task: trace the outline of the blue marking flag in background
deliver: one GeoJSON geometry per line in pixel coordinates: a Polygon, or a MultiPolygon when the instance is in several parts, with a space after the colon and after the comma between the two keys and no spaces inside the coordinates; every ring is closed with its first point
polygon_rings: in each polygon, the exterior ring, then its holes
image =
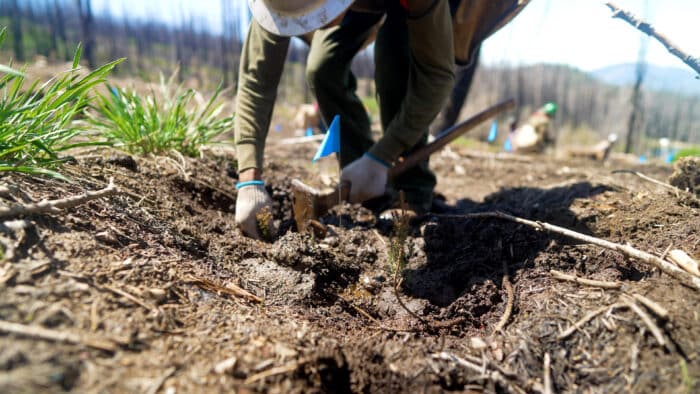
{"type": "Polygon", "coordinates": [[[315,162],[321,158],[340,151],[340,120],[339,115],[335,115],[329,127],[321,144],[312,161],[315,162]]]}
{"type": "Polygon", "coordinates": [[[494,142],[497,136],[498,130],[498,124],[496,120],[494,120],[491,125],[491,127],[488,135],[487,140],[490,143],[494,142]]]}

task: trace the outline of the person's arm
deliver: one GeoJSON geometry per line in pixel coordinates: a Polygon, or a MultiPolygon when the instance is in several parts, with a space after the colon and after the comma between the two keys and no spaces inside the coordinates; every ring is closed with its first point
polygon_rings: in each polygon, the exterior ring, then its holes
{"type": "Polygon", "coordinates": [[[406,96],[397,115],[390,123],[382,138],[371,148],[369,153],[387,163],[393,163],[400,154],[415,145],[442,108],[452,89],[455,78],[455,69],[452,21],[447,0],[412,0],[408,2],[410,10],[407,20],[411,58],[407,90],[406,96]]]}
{"type": "Polygon", "coordinates": [[[260,179],[260,172],[262,168],[265,142],[270,124],[272,112],[290,41],[289,37],[283,37],[267,32],[254,19],[250,26],[241,54],[234,126],[238,165],[241,181],[260,179]]]}
{"type": "Polygon", "coordinates": [[[276,232],[273,221],[269,219],[272,207],[272,201],[261,179],[265,141],[269,127],[278,85],[280,80],[289,44],[289,38],[274,35],[264,30],[254,19],[251,23],[241,56],[234,127],[239,177],[236,187],[237,193],[235,220],[245,235],[258,239],[265,234],[273,236],[276,232]],[[268,219],[260,221],[259,216],[266,213],[268,219]],[[260,226],[267,227],[262,235],[260,226]]]}

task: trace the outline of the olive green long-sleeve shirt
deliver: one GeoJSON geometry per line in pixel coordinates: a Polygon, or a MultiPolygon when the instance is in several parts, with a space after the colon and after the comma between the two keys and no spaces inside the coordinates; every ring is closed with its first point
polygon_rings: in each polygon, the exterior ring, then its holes
{"type": "MultiPolygon", "coordinates": [[[[406,17],[411,55],[407,85],[407,93],[401,104],[401,110],[389,124],[382,138],[370,149],[370,153],[388,163],[395,161],[401,153],[411,148],[427,130],[429,125],[441,109],[452,88],[454,81],[454,49],[451,17],[447,0],[438,0],[421,15],[406,17]]],[[[279,82],[289,44],[289,38],[277,36],[264,30],[253,20],[242,51],[235,121],[235,133],[239,172],[251,168],[262,168],[265,142],[279,82]]]]}

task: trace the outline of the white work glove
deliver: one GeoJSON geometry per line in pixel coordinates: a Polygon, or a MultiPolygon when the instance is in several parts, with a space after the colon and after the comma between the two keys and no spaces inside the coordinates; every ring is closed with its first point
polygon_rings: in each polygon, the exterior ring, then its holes
{"type": "Polygon", "coordinates": [[[386,189],[389,165],[367,153],[365,155],[349,164],[341,171],[340,182],[349,182],[351,186],[350,191],[349,199],[351,203],[359,203],[384,194],[386,189]]]}
{"type": "Polygon", "coordinates": [[[236,184],[237,194],[235,218],[235,222],[245,235],[257,239],[261,238],[259,226],[266,227],[261,229],[263,232],[267,231],[266,236],[272,238],[275,234],[275,229],[272,214],[272,201],[264,186],[263,181],[249,181],[236,184]]]}

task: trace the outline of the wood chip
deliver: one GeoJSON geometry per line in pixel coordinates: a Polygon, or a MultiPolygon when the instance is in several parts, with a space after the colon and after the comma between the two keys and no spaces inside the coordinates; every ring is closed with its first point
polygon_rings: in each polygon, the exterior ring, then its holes
{"type": "Polygon", "coordinates": [[[700,264],[683,251],[678,249],[675,249],[668,252],[668,256],[669,260],[677,265],[689,273],[697,277],[700,277],[700,264]]]}

